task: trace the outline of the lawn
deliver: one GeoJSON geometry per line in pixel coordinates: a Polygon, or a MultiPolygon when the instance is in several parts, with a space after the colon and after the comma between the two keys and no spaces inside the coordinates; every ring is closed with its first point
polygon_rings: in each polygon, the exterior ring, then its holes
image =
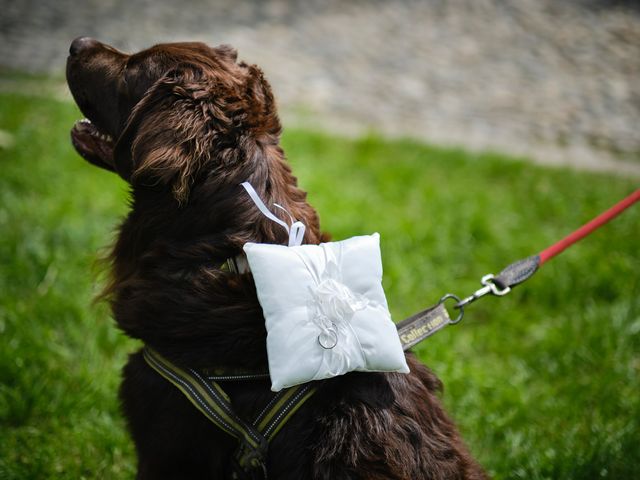
{"type": "MultiPolygon", "coordinates": [[[[0,479],[77,478],[128,479],[135,473],[134,453],[119,412],[116,396],[121,368],[129,353],[140,346],[116,330],[105,305],[91,303],[101,281],[98,257],[113,238],[115,226],[126,210],[127,186],[114,175],[86,164],[71,148],[67,132],[80,114],[72,103],[33,94],[0,94],[0,248],[0,479]]],[[[505,298],[487,298],[468,308],[465,320],[420,344],[416,351],[446,384],[443,399],[476,457],[496,479],[631,479],[640,469],[640,275],[639,262],[640,206],[635,208],[542,268],[534,278],[505,298]]],[[[288,128],[282,142],[302,185],[320,214],[323,227],[337,239],[378,231],[382,239],[385,288],[394,319],[401,319],[436,301],[445,291],[465,295],[475,290],[483,273],[496,272],[510,262],[543,249],[638,187],[639,180],[539,167],[497,154],[475,154],[402,140],[388,141],[373,135],[354,140],[288,128]]]]}

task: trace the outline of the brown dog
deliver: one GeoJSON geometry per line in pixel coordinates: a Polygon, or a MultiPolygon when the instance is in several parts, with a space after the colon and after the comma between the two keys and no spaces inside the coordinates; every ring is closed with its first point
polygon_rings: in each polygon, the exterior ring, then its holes
{"type": "MultiPolygon", "coordinates": [[[[316,213],[304,198],[278,144],[281,129],[271,89],[257,66],[236,62],[236,51],[228,46],[212,48],[200,43],[163,44],[130,56],[86,36],[72,42],[66,70],[69,86],[80,109],[90,120],[77,122],[70,134],[76,150],[89,162],[117,173],[131,185],[131,211],[122,225],[112,253],[112,280],[106,291],[118,326],[128,335],[139,339],[176,364],[194,368],[231,367],[238,369],[266,369],[265,325],[250,274],[233,274],[218,267],[227,259],[240,253],[245,242],[286,243],[285,232],[258,212],[239,185],[248,179],[268,204],[278,203],[307,225],[305,244],[323,241],[316,213]]],[[[318,392],[296,413],[270,445],[267,467],[269,479],[399,479],[483,479],[486,475],[468,453],[453,423],[445,414],[437,396],[441,383],[430,371],[409,355],[411,374],[353,373],[326,381],[318,392]]],[[[236,441],[211,423],[172,385],[149,367],[139,352],[130,356],[119,396],[138,452],[138,479],[225,478],[236,441]]],[[[237,412],[246,419],[254,418],[273,396],[265,380],[224,385],[237,412]]]]}

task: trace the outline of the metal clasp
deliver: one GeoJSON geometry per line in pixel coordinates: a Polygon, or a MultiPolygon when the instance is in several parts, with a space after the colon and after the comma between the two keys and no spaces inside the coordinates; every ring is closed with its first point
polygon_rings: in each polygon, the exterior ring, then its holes
{"type": "Polygon", "coordinates": [[[449,293],[440,298],[438,305],[443,304],[448,300],[451,299],[455,300],[457,302],[454,306],[454,308],[459,308],[458,316],[454,319],[449,319],[449,324],[454,325],[460,322],[464,315],[464,307],[457,307],[461,302],[459,297],[453,294],[449,293]]]}
{"type": "Polygon", "coordinates": [[[501,289],[492,280],[496,277],[492,274],[487,274],[482,277],[481,280],[483,287],[479,289],[471,295],[456,304],[455,308],[461,309],[465,306],[490,293],[497,296],[503,296],[507,294],[512,290],[508,287],[501,289]]]}

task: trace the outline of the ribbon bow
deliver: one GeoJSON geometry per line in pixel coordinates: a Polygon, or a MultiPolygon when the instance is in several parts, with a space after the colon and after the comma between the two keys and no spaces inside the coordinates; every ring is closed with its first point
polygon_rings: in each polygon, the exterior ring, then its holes
{"type": "Polygon", "coordinates": [[[300,221],[295,220],[285,208],[274,202],[274,206],[284,211],[289,216],[291,223],[290,227],[285,222],[274,215],[266,206],[258,194],[249,182],[243,182],[241,185],[247,192],[258,208],[266,217],[282,226],[287,232],[289,236],[288,246],[298,246],[302,244],[303,239],[306,228],[304,224],[300,221]]]}

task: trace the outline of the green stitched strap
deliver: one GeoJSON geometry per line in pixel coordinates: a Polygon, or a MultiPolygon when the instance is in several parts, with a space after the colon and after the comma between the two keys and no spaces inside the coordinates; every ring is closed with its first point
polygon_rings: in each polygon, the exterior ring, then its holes
{"type": "Polygon", "coordinates": [[[249,464],[256,467],[263,461],[260,457],[266,454],[266,442],[261,434],[252,426],[243,421],[233,411],[228,396],[216,382],[208,382],[197,372],[192,369],[185,370],[171,363],[149,347],[144,348],[144,357],[148,364],[162,376],[180,390],[200,412],[222,430],[236,438],[241,444],[243,452],[240,459],[241,464],[249,464]]]}
{"type": "Polygon", "coordinates": [[[253,423],[259,432],[264,435],[269,443],[286,423],[309,398],[317,391],[317,387],[309,383],[282,390],[277,394],[253,423]]]}
{"type": "Polygon", "coordinates": [[[225,260],[225,262],[220,265],[219,268],[221,271],[229,273],[237,273],[237,270],[232,262],[232,259],[228,258],[230,259],[225,260]]]}

